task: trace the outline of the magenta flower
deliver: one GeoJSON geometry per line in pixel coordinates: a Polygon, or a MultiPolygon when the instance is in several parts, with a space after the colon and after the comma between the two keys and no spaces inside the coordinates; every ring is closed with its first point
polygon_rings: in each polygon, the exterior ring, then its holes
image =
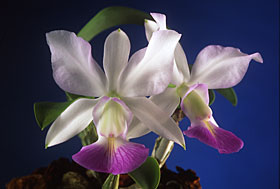
{"type": "Polygon", "coordinates": [[[177,125],[165,112],[145,97],[161,93],[167,86],[170,80],[175,47],[179,40],[181,35],[174,31],[160,31],[154,33],[147,47],[137,52],[128,60],[130,49],[130,43],[126,34],[122,30],[118,30],[111,33],[107,38],[105,42],[103,64],[105,74],[96,62],[92,57],[90,44],[73,33],[66,31],[54,31],[47,34],[47,41],[52,54],[52,63],[54,79],[61,89],[71,93],[87,96],[99,97],[94,99],[81,98],[72,103],[54,122],[48,131],[46,138],[46,146],[52,146],[64,142],[84,130],[92,120],[97,128],[97,132],[99,137],[97,142],[84,147],[77,154],[73,155],[73,160],[86,168],[101,172],[120,174],[129,172],[140,166],[146,159],[148,155],[148,149],[143,145],[135,143],[129,142],[127,135],[129,134],[128,129],[134,116],[152,131],[177,143],[184,146],[184,138],[182,133],[179,128],[170,128],[170,125],[177,125]]]}
{"type": "MultiPolygon", "coordinates": [[[[238,49],[230,47],[224,47],[216,45],[210,45],[203,49],[198,55],[190,73],[186,57],[181,45],[178,43],[175,52],[175,63],[173,69],[173,75],[171,83],[176,85],[176,87],[167,89],[162,93],[154,96],[150,99],[170,115],[173,113],[180,103],[181,108],[185,114],[191,121],[191,126],[183,133],[189,137],[198,139],[202,142],[215,148],[221,153],[229,153],[238,152],[243,146],[243,141],[232,133],[219,127],[212,115],[212,111],[209,105],[208,89],[230,88],[238,84],[244,76],[252,59],[261,63],[263,62],[261,55],[258,52],[250,55],[243,53],[238,49]]],[[[153,32],[158,31],[166,30],[166,18],[164,14],[151,13],[152,16],[156,22],[150,20],[146,20],[145,25],[147,39],[150,40],[153,32]]],[[[150,131],[148,127],[139,131],[138,129],[138,137],[150,131]]]]}

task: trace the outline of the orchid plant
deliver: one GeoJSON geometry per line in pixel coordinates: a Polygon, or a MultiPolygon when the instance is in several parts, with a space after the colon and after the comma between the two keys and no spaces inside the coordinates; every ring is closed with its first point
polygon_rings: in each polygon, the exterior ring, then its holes
{"type": "Polygon", "coordinates": [[[199,53],[191,71],[182,47],[179,42],[182,35],[166,27],[166,15],[155,13],[147,14],[140,11],[124,7],[109,7],[98,13],[77,35],[72,32],[61,30],[49,32],[46,36],[51,53],[51,61],[54,79],[60,88],[65,91],[69,102],[59,103],[51,103],[47,102],[35,103],[34,109],[37,122],[42,129],[51,124],[46,137],[46,148],[62,143],[76,135],[80,136],[84,147],[77,153],[72,156],[73,160],[85,168],[98,172],[112,173],[102,186],[106,188],[117,187],[118,182],[113,182],[114,186],[109,187],[108,183],[119,178],[115,175],[128,173],[141,188],[156,188],[159,182],[159,169],[169,156],[165,153],[161,153],[160,157],[156,153],[160,151],[172,150],[174,141],[185,148],[184,134],[189,137],[198,139],[202,142],[217,149],[221,153],[229,153],[238,152],[243,146],[242,140],[230,132],[220,128],[213,117],[209,102],[209,89],[218,89],[225,90],[238,84],[244,76],[252,59],[262,64],[262,58],[259,53],[248,55],[235,48],[212,45],[206,47],[199,53]],[[128,36],[120,29],[114,31],[105,39],[103,61],[103,70],[91,56],[91,47],[88,41],[104,30],[116,25],[132,23],[144,25],[148,46],[137,51],[129,59],[130,49],[130,42],[128,36]],[[151,131],[159,135],[165,142],[161,142],[160,150],[156,144],[152,156],[148,158],[150,150],[143,145],[128,140],[145,135],[151,131]],[[174,119],[175,110],[181,111],[191,120],[191,125],[187,130],[182,132],[178,126],[179,118],[174,119]],[[138,176],[146,174],[151,175],[149,178],[138,176]],[[102,20],[105,16],[107,20],[102,20]]]}

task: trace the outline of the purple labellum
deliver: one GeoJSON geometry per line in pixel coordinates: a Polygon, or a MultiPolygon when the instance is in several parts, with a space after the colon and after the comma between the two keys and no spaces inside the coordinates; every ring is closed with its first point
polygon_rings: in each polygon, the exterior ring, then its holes
{"type": "Polygon", "coordinates": [[[97,142],[90,145],[84,147],[76,154],[72,156],[73,160],[82,166],[88,169],[94,170],[99,172],[103,172],[115,174],[122,174],[130,172],[139,167],[143,163],[144,163],[148,155],[149,149],[144,146],[145,145],[129,142],[121,138],[109,138],[101,137],[97,142]]]}
{"type": "Polygon", "coordinates": [[[189,130],[183,131],[185,135],[191,138],[196,138],[202,142],[216,149],[221,153],[227,153],[225,154],[237,152],[242,148],[244,144],[242,140],[236,136],[231,132],[230,132],[218,127],[209,121],[208,122],[204,121],[206,122],[201,122],[201,125],[192,126],[187,129],[189,130]]]}

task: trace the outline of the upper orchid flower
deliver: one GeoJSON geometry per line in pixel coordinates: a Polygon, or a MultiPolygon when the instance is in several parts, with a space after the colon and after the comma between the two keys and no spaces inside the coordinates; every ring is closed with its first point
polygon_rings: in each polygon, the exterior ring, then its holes
{"type": "Polygon", "coordinates": [[[174,51],[181,35],[174,31],[169,30],[156,32],[152,36],[148,46],[135,53],[128,62],[130,50],[130,43],[126,34],[120,29],[111,33],[107,38],[105,42],[103,64],[105,74],[96,62],[92,57],[90,44],[73,33],[66,31],[54,31],[47,34],[47,41],[52,54],[52,65],[54,78],[59,87],[68,92],[86,96],[100,97],[95,99],[80,98],[71,104],[54,122],[48,131],[46,139],[46,146],[52,146],[64,142],[84,130],[92,120],[96,126],[98,135],[98,141],[90,145],[84,147],[77,154],[73,155],[73,160],[85,167],[96,171],[120,174],[129,172],[140,166],[144,162],[148,155],[148,149],[143,145],[129,142],[127,137],[128,131],[133,115],[137,117],[148,128],[158,134],[176,142],[184,147],[184,138],[182,133],[168,114],[167,114],[145,97],[158,94],[164,90],[170,81],[171,76],[170,71],[173,65],[171,63],[174,58],[174,51]],[[170,125],[175,125],[172,129],[170,125]]]}
{"type": "MultiPolygon", "coordinates": [[[[212,89],[229,88],[234,86],[240,82],[244,76],[252,59],[261,63],[263,62],[261,55],[256,53],[249,55],[243,53],[238,49],[230,47],[214,46],[215,45],[208,46],[201,51],[198,55],[190,73],[186,57],[181,45],[178,43],[175,52],[175,62],[173,70],[173,77],[171,82],[177,86],[174,88],[168,88],[161,94],[151,97],[152,101],[159,106],[171,116],[179,104],[179,102],[184,113],[191,120],[191,125],[184,133],[189,137],[196,138],[205,143],[217,149],[221,153],[231,153],[239,151],[243,146],[242,140],[237,137],[232,133],[221,128],[219,128],[212,115],[212,111],[208,104],[209,102],[208,89],[212,89]],[[180,98],[182,99],[180,104],[180,98]]],[[[145,25],[147,39],[150,40],[153,32],[158,31],[166,30],[166,17],[162,14],[152,13],[151,15],[156,22],[150,20],[146,20],[145,25]]],[[[138,131],[129,136],[130,137],[140,136],[145,133],[149,132],[149,128],[138,129],[142,127],[136,126],[128,129],[138,131]]]]}

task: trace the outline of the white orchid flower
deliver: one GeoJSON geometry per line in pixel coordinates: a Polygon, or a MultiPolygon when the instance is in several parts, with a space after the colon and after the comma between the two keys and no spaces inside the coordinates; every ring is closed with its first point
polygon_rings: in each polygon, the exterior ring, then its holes
{"type": "MultiPolygon", "coordinates": [[[[162,93],[151,97],[151,100],[171,116],[179,104],[185,114],[191,120],[191,126],[183,133],[189,137],[198,139],[202,142],[207,144],[215,148],[221,153],[231,153],[239,151],[243,146],[243,141],[232,133],[219,127],[213,117],[211,108],[208,106],[209,102],[208,89],[230,88],[238,84],[244,76],[252,59],[261,63],[263,62],[261,55],[258,52],[250,55],[243,53],[238,49],[230,47],[224,47],[216,45],[211,45],[204,48],[198,55],[190,73],[186,56],[181,45],[178,43],[175,52],[175,62],[173,70],[173,77],[171,83],[177,86],[174,88],[168,88],[162,93]],[[182,99],[180,104],[180,98],[182,99]]],[[[167,31],[166,24],[166,15],[155,13],[151,13],[151,15],[156,22],[150,20],[146,20],[145,25],[146,36],[149,41],[154,31],[167,31]]],[[[138,137],[149,132],[149,128],[143,126],[139,126],[139,122],[128,129],[136,132],[130,132],[129,137],[138,137]]]]}
{"type": "Polygon", "coordinates": [[[67,92],[87,96],[100,97],[95,99],[90,99],[82,98],[77,100],[68,107],[54,122],[48,131],[46,138],[46,146],[52,146],[63,142],[78,134],[86,128],[92,120],[97,128],[97,132],[99,137],[97,142],[84,147],[77,154],[73,155],[73,160],[85,167],[96,171],[120,174],[129,172],[140,166],[146,159],[148,155],[148,149],[143,145],[129,142],[127,136],[131,121],[133,116],[137,117],[142,123],[152,131],[173,141],[183,146],[185,145],[183,134],[174,121],[163,111],[148,99],[145,97],[158,94],[165,90],[170,80],[172,71],[175,47],[179,40],[181,35],[174,31],[160,31],[153,33],[150,41],[147,47],[138,51],[128,60],[130,49],[130,42],[126,34],[120,29],[111,33],[105,41],[103,63],[105,74],[96,62],[92,57],[90,44],[73,33],[66,31],[54,31],[46,34],[48,44],[51,50],[52,58],[53,77],[60,88],[67,92]],[[171,128],[172,124],[175,128],[171,128]]]}

